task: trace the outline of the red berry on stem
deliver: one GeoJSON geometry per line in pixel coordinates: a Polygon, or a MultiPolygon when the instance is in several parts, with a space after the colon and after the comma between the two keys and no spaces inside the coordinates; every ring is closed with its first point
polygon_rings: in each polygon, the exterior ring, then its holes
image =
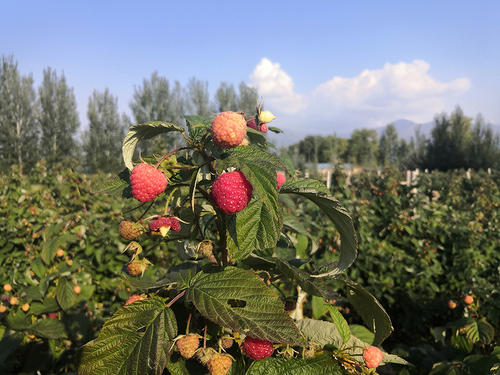
{"type": "Polygon", "coordinates": [[[257,360],[261,360],[266,358],[272,355],[274,351],[274,348],[272,343],[268,341],[250,337],[246,337],[245,341],[244,341],[243,345],[246,355],[252,358],[257,360]]]}
{"type": "Polygon", "coordinates": [[[251,198],[253,189],[251,184],[245,177],[241,171],[225,172],[215,180],[212,186],[211,197],[214,202],[227,214],[232,214],[243,210],[248,204],[251,198]]]}
{"type": "Polygon", "coordinates": [[[166,176],[161,171],[146,163],[141,163],[134,167],[131,174],[130,179],[132,189],[132,193],[135,198],[140,201],[143,202],[151,201],[164,191],[168,183],[166,176]]]}

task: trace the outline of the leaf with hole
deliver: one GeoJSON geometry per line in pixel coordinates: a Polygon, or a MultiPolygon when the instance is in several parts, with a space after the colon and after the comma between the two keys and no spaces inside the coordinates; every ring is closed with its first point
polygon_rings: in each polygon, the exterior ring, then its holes
{"type": "Polygon", "coordinates": [[[203,271],[198,273],[192,280],[186,294],[187,300],[193,303],[197,310],[203,315],[220,326],[230,328],[248,335],[276,343],[286,343],[294,345],[300,345],[304,343],[303,339],[292,320],[285,311],[283,303],[271,288],[267,287],[253,272],[233,267],[228,267],[224,269],[212,269],[208,272],[203,271]]]}

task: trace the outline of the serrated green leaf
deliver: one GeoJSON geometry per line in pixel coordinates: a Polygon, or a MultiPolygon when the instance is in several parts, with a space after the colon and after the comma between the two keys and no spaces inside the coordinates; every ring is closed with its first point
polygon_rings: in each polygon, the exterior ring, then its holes
{"type": "Polygon", "coordinates": [[[322,316],[327,312],[324,301],[322,297],[314,296],[312,296],[312,302],[311,300],[312,310],[312,314],[314,319],[318,319],[322,316]]]}
{"type": "Polygon", "coordinates": [[[370,331],[365,327],[361,325],[359,325],[353,324],[355,325],[350,325],[351,334],[357,337],[361,340],[369,344],[373,344],[374,337],[374,333],[370,331]]]}
{"type": "Polygon", "coordinates": [[[132,160],[136,145],[137,145],[138,141],[148,139],[160,134],[176,131],[184,133],[184,129],[174,124],[161,121],[154,121],[131,126],[123,141],[122,148],[122,154],[125,165],[129,170],[133,170],[133,165],[132,160]]]}
{"type": "MultiPolygon", "coordinates": [[[[301,319],[296,322],[298,328],[310,343],[314,343],[322,347],[328,345],[332,345],[338,348],[342,347],[356,360],[360,363],[363,363],[362,355],[364,350],[369,344],[352,335],[344,346],[343,340],[335,324],[328,322],[319,320],[307,319],[301,319]]],[[[405,360],[395,355],[383,352],[383,363],[408,364],[405,360]]]]}
{"type": "Polygon", "coordinates": [[[103,184],[97,187],[95,193],[109,194],[111,195],[120,194],[124,198],[131,198],[132,196],[130,185],[130,172],[128,168],[124,168],[117,176],[113,177],[108,180],[103,184]]]}
{"type": "Polygon", "coordinates": [[[39,320],[30,327],[28,330],[37,336],[49,339],[53,339],[66,338],[67,336],[64,324],[60,320],[54,319],[43,319],[39,320]]]}
{"type": "Polygon", "coordinates": [[[276,343],[286,343],[294,345],[300,345],[304,343],[303,338],[290,317],[284,310],[284,305],[275,292],[264,284],[253,272],[233,267],[228,267],[222,270],[207,273],[203,271],[198,273],[191,281],[190,286],[187,290],[186,297],[188,301],[192,302],[200,313],[220,326],[227,327],[240,332],[276,343]]]}
{"type": "Polygon", "coordinates": [[[44,299],[43,303],[38,303],[36,302],[32,304],[30,310],[33,314],[37,315],[38,314],[57,311],[60,308],[55,298],[50,297],[46,296],[44,299]]]}
{"type": "Polygon", "coordinates": [[[330,219],[334,224],[340,235],[341,241],[340,256],[338,262],[323,267],[318,275],[312,275],[312,277],[321,277],[334,276],[339,274],[352,265],[357,255],[357,247],[358,245],[352,218],[346,209],[340,205],[339,201],[330,195],[326,186],[318,181],[310,179],[295,179],[286,182],[280,189],[280,194],[295,194],[307,198],[316,204],[330,219]]]}
{"type": "Polygon", "coordinates": [[[351,336],[351,332],[349,326],[347,322],[341,313],[333,306],[329,304],[325,303],[326,308],[327,308],[332,320],[336,327],[343,341],[343,345],[347,343],[351,336]]]}
{"type": "Polygon", "coordinates": [[[278,241],[281,229],[279,224],[272,212],[270,212],[267,206],[260,200],[253,199],[245,209],[233,215],[226,216],[226,225],[228,233],[227,242],[230,257],[234,260],[244,259],[255,250],[270,248],[274,247],[278,241]]]}
{"type": "Polygon", "coordinates": [[[465,327],[466,333],[466,337],[473,343],[480,342],[483,344],[489,344],[493,340],[495,333],[494,327],[485,320],[479,320],[473,322],[469,324],[465,327]]]}
{"type": "Polygon", "coordinates": [[[320,296],[324,297],[329,299],[334,297],[334,292],[327,287],[323,285],[321,281],[317,279],[312,279],[308,273],[302,270],[291,265],[288,261],[278,258],[273,258],[277,267],[279,274],[283,277],[295,283],[299,284],[304,291],[311,295],[320,296]]]}
{"type": "Polygon", "coordinates": [[[310,359],[296,358],[270,357],[263,360],[253,362],[252,364],[246,373],[246,375],[286,375],[326,375],[347,374],[347,372],[341,368],[339,362],[334,359],[332,353],[325,353],[316,356],[310,359]]]}
{"type": "Polygon", "coordinates": [[[30,323],[26,314],[19,310],[18,311],[12,312],[7,315],[6,319],[6,323],[8,327],[14,330],[23,330],[29,327],[30,323]]]}
{"type": "Polygon", "coordinates": [[[84,375],[161,375],[166,366],[173,341],[177,334],[177,324],[174,314],[171,309],[167,307],[163,298],[153,297],[145,300],[136,302],[121,309],[116,313],[104,325],[98,338],[86,344],[83,348],[82,358],[78,374],[84,375]]]}
{"type": "Polygon", "coordinates": [[[56,290],[56,298],[58,303],[63,310],[67,310],[73,306],[77,301],[77,296],[73,290],[73,284],[64,278],[60,278],[56,290]]]}
{"type": "Polygon", "coordinates": [[[344,282],[347,288],[347,298],[361,317],[367,326],[375,335],[373,342],[374,345],[380,345],[393,331],[392,323],[389,316],[385,310],[375,297],[365,289],[358,284],[350,280],[343,278],[338,279],[344,282]]]}
{"type": "Polygon", "coordinates": [[[455,348],[460,350],[466,353],[470,353],[473,349],[473,343],[469,340],[465,336],[458,333],[458,330],[451,338],[451,345],[455,348]]]}
{"type": "MultiPolygon", "coordinates": [[[[67,233],[60,234],[58,233],[54,233],[52,234],[47,234],[47,239],[44,243],[41,252],[41,257],[45,264],[49,264],[54,257],[58,248],[68,243],[75,241],[77,238],[75,235],[67,233]]],[[[57,226],[52,226],[52,231],[55,228],[59,228],[58,224],[57,226]]]]}

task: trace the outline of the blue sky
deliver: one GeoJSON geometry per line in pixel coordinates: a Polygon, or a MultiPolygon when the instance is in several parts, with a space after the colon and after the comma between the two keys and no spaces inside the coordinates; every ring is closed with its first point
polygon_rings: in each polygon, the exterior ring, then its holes
{"type": "Polygon", "coordinates": [[[120,110],[127,111],[134,87],[155,70],[169,79],[185,83],[192,76],[208,81],[212,93],[222,80],[236,84],[244,81],[257,87],[263,96],[266,106],[278,115],[275,125],[299,133],[305,127],[312,133],[344,132],[349,128],[379,126],[400,118],[421,122],[430,121],[436,112],[452,110],[457,103],[471,116],[481,113],[490,122],[500,125],[500,22],[500,1],[438,1],[402,2],[374,1],[341,2],[333,1],[259,1],[247,2],[225,1],[191,1],[179,2],[157,1],[4,1],[0,15],[0,54],[14,54],[23,73],[32,73],[38,85],[44,68],[49,66],[65,74],[76,95],[82,122],[85,127],[87,100],[93,89],[104,90],[107,86],[119,99],[120,110]]]}

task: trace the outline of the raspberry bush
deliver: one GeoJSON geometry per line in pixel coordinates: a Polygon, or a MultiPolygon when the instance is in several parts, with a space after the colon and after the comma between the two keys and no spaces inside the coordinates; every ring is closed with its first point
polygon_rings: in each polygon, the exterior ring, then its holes
{"type": "MultiPolygon", "coordinates": [[[[212,119],[187,117],[187,130],[172,123],[154,122],[132,126],[123,141],[123,158],[127,168],[108,187],[108,192],[115,192],[137,204],[126,210],[115,225],[122,238],[130,241],[122,251],[130,257],[123,274],[136,296],[105,322],[97,338],[83,346],[79,374],[161,374],[166,370],[172,374],[299,374],[306,370],[317,374],[369,373],[362,351],[371,344],[378,346],[391,334],[392,324],[384,309],[370,293],[344,275],[344,271],[353,264],[357,254],[357,241],[351,216],[320,182],[301,177],[270,151],[261,126],[275,117],[259,108],[254,116],[225,112],[212,119]],[[296,213],[292,212],[290,202],[297,199],[311,201],[334,225],[341,239],[339,260],[318,266],[306,258],[286,257],[287,250],[296,247],[298,235],[308,223],[297,224],[296,213]],[[183,147],[161,154],[134,158],[135,148],[139,141],[170,132],[181,133],[186,142],[183,147]],[[367,343],[354,336],[343,316],[329,301],[345,294],[374,335],[373,343],[367,343]],[[315,296],[329,312],[328,320],[308,318],[303,300],[315,296]],[[177,256],[158,262],[156,248],[166,243],[178,249],[177,256]]],[[[397,356],[383,353],[383,362],[406,363],[397,356]]],[[[267,130],[279,132],[277,128],[266,125],[267,130]]]]}

